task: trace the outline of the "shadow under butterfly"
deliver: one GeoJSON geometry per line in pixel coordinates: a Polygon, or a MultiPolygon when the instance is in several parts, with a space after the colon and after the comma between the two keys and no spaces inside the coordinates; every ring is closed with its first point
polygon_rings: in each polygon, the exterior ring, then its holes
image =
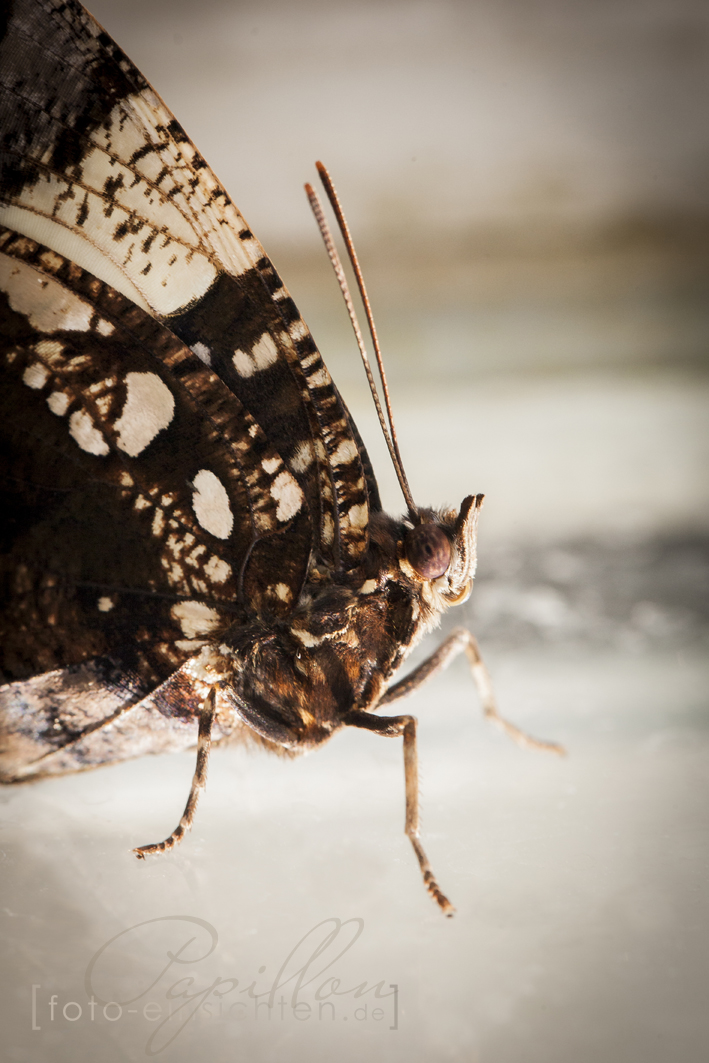
{"type": "Polygon", "coordinates": [[[476,563],[476,526],[483,495],[466,497],[457,512],[418,507],[411,496],[398,449],[376,335],[352,242],[326,170],[318,165],[350,254],[372,333],[390,427],[386,426],[341,266],[313,189],[307,189],[350,312],[383,430],[408,509],[401,520],[383,514],[371,465],[361,438],[289,294],[240,214],[163,102],[111,39],[75,0],[15,0],[0,38],[0,257],[2,508],[0,778],[6,784],[197,745],[197,764],[184,815],[168,839],[135,850],[140,857],[172,848],[192,824],[213,741],[246,740],[288,756],[322,744],[345,725],[404,739],[406,827],[429,892],[447,915],[454,910],[434,878],[419,838],[416,721],[412,715],[376,716],[465,652],[486,714],[520,744],[561,753],[561,746],[531,739],[498,715],[489,677],[471,632],[458,628],[407,677],[391,682],[406,656],[449,607],[467,599],[476,563]]]}

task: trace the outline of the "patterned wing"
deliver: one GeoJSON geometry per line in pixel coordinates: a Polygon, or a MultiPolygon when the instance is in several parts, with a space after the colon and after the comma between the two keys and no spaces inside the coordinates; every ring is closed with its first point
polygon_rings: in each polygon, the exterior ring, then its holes
{"type": "Polygon", "coordinates": [[[369,510],[380,505],[365,449],[310,336],[280,279],[230,200],[171,114],[131,63],[79,4],[68,0],[15,0],[0,18],[0,223],[0,285],[3,481],[6,498],[2,519],[3,673],[12,679],[66,667],[66,690],[77,689],[80,662],[94,662],[83,688],[115,688],[118,705],[137,700],[232,623],[248,616],[285,617],[298,599],[311,555],[334,569],[352,568],[366,549],[369,510]]]}
{"type": "Polygon", "coordinates": [[[5,670],[15,678],[108,654],[144,678],[158,682],[242,615],[277,613],[304,576],[313,530],[302,490],[247,409],[176,335],[119,293],[35,241],[5,230],[0,233],[0,326],[5,347],[0,412],[4,454],[3,567],[6,582],[2,633],[5,670]]]}
{"type": "MultiPolygon", "coordinates": [[[[160,320],[217,375],[255,420],[302,490],[312,525],[312,546],[321,559],[337,570],[355,566],[366,551],[369,508],[379,506],[373,477],[362,445],[310,335],[280,279],[233,204],[164,104],[117,46],[75,0],[14,0],[0,43],[0,162],[2,166],[0,221],[102,278],[144,310],[160,320]]],[[[297,598],[300,584],[289,585],[291,602],[297,598]]]]}

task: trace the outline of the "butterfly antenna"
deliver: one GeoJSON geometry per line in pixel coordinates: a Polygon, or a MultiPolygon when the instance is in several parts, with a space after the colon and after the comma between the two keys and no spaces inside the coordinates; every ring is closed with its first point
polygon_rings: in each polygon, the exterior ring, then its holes
{"type": "Polygon", "coordinates": [[[383,434],[408,508],[413,515],[418,514],[404,469],[394,425],[388,387],[382,357],[370,304],[360,267],[346,220],[328,172],[322,163],[317,162],[316,166],[337,219],[355,275],[365,311],[374,347],[386,408],[389,428],[385,420],[371,366],[355,311],[345,274],[318,196],[310,184],[305,184],[305,189],[345,302],[356,339],[383,434]]]}

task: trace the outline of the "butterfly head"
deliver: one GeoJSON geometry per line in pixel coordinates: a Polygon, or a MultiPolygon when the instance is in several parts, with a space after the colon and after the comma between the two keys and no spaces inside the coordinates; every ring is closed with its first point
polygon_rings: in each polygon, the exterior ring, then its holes
{"type": "Polygon", "coordinates": [[[483,495],[465,497],[459,512],[420,510],[416,521],[411,523],[404,534],[402,568],[409,571],[414,578],[429,586],[438,598],[441,609],[464,602],[471,594],[476,565],[476,539],[478,515],[483,501],[483,495]]]}

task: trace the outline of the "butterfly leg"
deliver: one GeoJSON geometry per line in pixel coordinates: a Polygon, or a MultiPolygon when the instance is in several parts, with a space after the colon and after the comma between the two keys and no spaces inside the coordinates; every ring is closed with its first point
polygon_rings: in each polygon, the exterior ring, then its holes
{"type": "Polygon", "coordinates": [[[345,716],[344,724],[363,728],[384,736],[394,736],[403,735],[406,804],[405,831],[415,851],[421,870],[426,888],[431,896],[447,916],[452,916],[455,910],[451,903],[439,888],[427,857],[420,841],[419,826],[419,802],[418,765],[416,735],[417,722],[415,717],[408,715],[393,717],[377,717],[363,711],[352,711],[345,716]]]}
{"type": "Polygon", "coordinates": [[[196,765],[189,796],[182,816],[179,823],[171,835],[162,842],[138,847],[133,850],[139,859],[144,859],[146,855],[168,851],[180,842],[193,823],[200,794],[206,785],[208,761],[211,744],[211,733],[216,711],[216,694],[214,686],[210,691],[204,703],[200,714],[196,765]]]}
{"type": "Polygon", "coordinates": [[[461,652],[466,653],[485,717],[519,745],[525,748],[546,751],[565,756],[565,748],[557,743],[540,740],[527,734],[499,714],[490,676],[481,656],[477,641],[467,629],[457,628],[445,640],[442,645],[407,676],[391,687],[377,704],[383,706],[408,695],[437,673],[441,671],[461,652]]]}

